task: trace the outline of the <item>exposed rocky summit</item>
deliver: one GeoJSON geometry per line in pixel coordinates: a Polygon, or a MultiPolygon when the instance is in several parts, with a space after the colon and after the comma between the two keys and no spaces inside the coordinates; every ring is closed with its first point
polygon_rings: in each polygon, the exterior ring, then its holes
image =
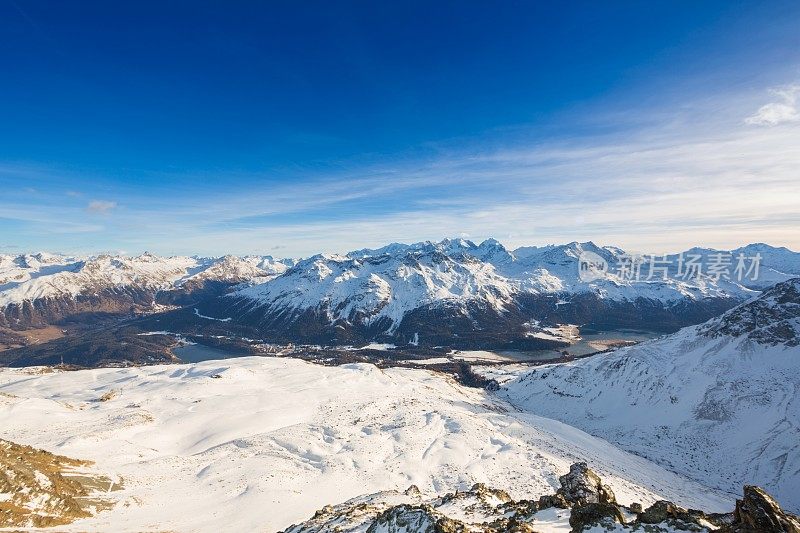
{"type": "Polygon", "coordinates": [[[513,501],[506,492],[477,484],[470,489],[441,496],[425,496],[414,486],[403,493],[390,491],[359,497],[336,506],[326,506],[306,522],[289,527],[284,533],[320,533],[334,531],[345,533],[365,532],[370,533],[533,533],[537,531],[569,528],[574,533],[591,530],[640,531],[651,533],[683,531],[733,533],[799,533],[797,517],[784,512],[773,499],[760,488],[745,486],[743,499],[738,501],[734,512],[722,515],[684,509],[670,501],[657,501],[646,509],[637,504],[626,506],[617,503],[612,492],[586,463],[574,463],[568,473],[559,478],[560,487],[555,494],[541,496],[537,501],[529,500],[513,501]]]}

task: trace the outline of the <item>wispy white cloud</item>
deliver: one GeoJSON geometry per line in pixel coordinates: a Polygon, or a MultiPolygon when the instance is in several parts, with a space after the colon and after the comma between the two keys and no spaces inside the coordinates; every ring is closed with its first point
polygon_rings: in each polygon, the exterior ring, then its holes
{"type": "Polygon", "coordinates": [[[397,173],[411,180],[397,190],[439,186],[442,175],[447,182],[447,197],[423,196],[419,202],[407,202],[403,210],[358,213],[340,217],[331,212],[324,220],[276,221],[228,230],[211,227],[201,231],[184,226],[186,237],[182,242],[188,251],[207,247],[241,253],[281,245],[289,255],[305,255],[318,251],[344,251],[365,246],[377,246],[392,240],[414,241],[468,233],[477,239],[493,236],[512,246],[588,239],[648,251],[673,251],[697,244],[731,247],[753,240],[800,247],[796,229],[800,224],[796,206],[800,188],[795,172],[800,163],[793,136],[781,131],[741,129],[712,136],[693,136],[688,132],[620,144],[609,138],[575,145],[540,146],[437,160],[427,166],[397,173]]]}
{"type": "Polygon", "coordinates": [[[773,126],[788,122],[796,122],[800,121],[800,110],[798,110],[798,97],[800,97],[800,84],[794,84],[774,89],[770,91],[778,100],[767,104],[760,107],[756,113],[745,119],[745,122],[752,125],[773,126]]]}
{"type": "Polygon", "coordinates": [[[117,207],[117,202],[111,201],[98,200],[94,200],[89,202],[86,208],[88,212],[96,214],[107,214],[117,207]]]}
{"type": "MultiPolygon", "coordinates": [[[[36,198],[20,195],[0,204],[0,217],[19,221],[44,240],[53,227],[73,235],[74,250],[124,249],[168,253],[276,253],[300,257],[320,251],[344,251],[396,241],[414,241],[466,234],[477,240],[492,236],[511,246],[589,239],[639,250],[674,251],[698,244],[728,248],[750,241],[764,241],[800,249],[800,215],[797,210],[800,188],[796,173],[800,165],[800,122],[784,121],[782,128],[754,128],[740,118],[758,105],[734,97],[735,105],[704,106],[702,121],[690,104],[670,112],[661,108],[650,119],[621,131],[547,142],[493,142],[490,150],[475,144],[448,149],[425,159],[399,160],[277,184],[250,179],[246,185],[231,184],[227,189],[208,191],[193,185],[158,194],[124,191],[125,209],[108,200],[86,201],[54,192],[49,196],[43,186],[36,198]],[[91,216],[114,211],[114,217],[91,216]]],[[[789,87],[776,94],[787,105],[800,95],[800,89],[789,87]]],[[[20,170],[33,182],[38,170],[23,166],[20,170]]],[[[0,176],[16,174],[12,166],[0,167],[0,176]]],[[[105,198],[124,196],[103,190],[105,198]]]]}

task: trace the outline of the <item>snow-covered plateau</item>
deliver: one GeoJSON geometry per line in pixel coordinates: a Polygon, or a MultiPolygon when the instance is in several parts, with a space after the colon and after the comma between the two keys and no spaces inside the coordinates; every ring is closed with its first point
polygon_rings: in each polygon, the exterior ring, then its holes
{"type": "Polygon", "coordinates": [[[669,499],[684,506],[712,511],[731,511],[734,496],[707,487],[560,422],[517,411],[485,390],[461,387],[447,376],[423,370],[379,369],[371,365],[320,366],[293,359],[253,357],[193,364],[41,373],[38,369],[0,369],[0,426],[4,439],[95,463],[95,470],[121,483],[122,489],[108,494],[117,501],[113,508],[59,529],[67,531],[276,531],[311,517],[317,509],[367,493],[406,489],[413,484],[426,494],[471,488],[477,482],[505,489],[516,500],[553,493],[572,463],[586,460],[624,504],[669,499]]]}

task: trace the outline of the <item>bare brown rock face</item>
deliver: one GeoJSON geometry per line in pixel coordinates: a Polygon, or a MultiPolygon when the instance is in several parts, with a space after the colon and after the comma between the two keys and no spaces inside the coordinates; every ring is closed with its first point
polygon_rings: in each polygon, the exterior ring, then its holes
{"type": "Polygon", "coordinates": [[[681,519],[686,518],[688,514],[686,510],[669,501],[661,500],[656,502],[643,511],[639,516],[639,521],[643,523],[652,524],[663,522],[669,519],[681,519]]]}
{"type": "Polygon", "coordinates": [[[591,503],[574,507],[570,515],[569,523],[574,531],[581,531],[585,528],[600,523],[608,524],[619,523],[624,524],[625,520],[618,506],[610,503],[591,503]]]}
{"type": "Polygon", "coordinates": [[[728,533],[800,533],[800,521],[797,516],[784,512],[776,501],[761,488],[754,486],[744,486],[744,497],[737,501],[734,513],[734,523],[727,528],[722,530],[728,533]]]}

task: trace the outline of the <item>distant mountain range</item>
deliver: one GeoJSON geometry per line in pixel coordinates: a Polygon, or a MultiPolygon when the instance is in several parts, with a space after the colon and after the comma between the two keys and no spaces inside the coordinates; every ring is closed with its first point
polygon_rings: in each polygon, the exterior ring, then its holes
{"type": "Polygon", "coordinates": [[[190,303],[196,297],[221,294],[228,288],[242,282],[252,282],[270,279],[283,272],[291,265],[292,261],[277,261],[268,256],[206,258],[192,257],[160,257],[147,253],[134,257],[104,255],[81,258],[45,253],[15,256],[0,255],[0,326],[21,329],[57,323],[79,316],[98,314],[126,314],[132,311],[155,311],[159,304],[190,303]]]}
{"type": "Polygon", "coordinates": [[[158,323],[175,331],[194,333],[226,332],[281,343],[358,345],[376,341],[403,345],[533,349],[553,344],[552,335],[542,334],[544,327],[565,322],[602,329],[630,327],[670,331],[706,320],[757,294],[760,289],[800,274],[800,253],[759,243],[724,253],[708,249],[692,249],[683,254],[647,260],[613,247],[601,247],[589,242],[508,250],[492,238],[479,244],[464,239],[446,240],[436,243],[396,244],[339,255],[318,255],[302,260],[277,260],[268,256],[214,258],[138,256],[106,256],[75,258],[46,254],[0,257],[0,326],[14,330],[107,317],[159,313],[158,323]],[[758,272],[736,270],[738,257],[759,258],[758,272]],[[699,275],[686,275],[691,256],[705,268],[699,275]],[[605,264],[582,271],[580,266],[587,256],[605,264]],[[722,253],[728,263],[725,275],[719,275],[719,257],[722,253]],[[717,275],[711,271],[716,260],[717,275]]]}

